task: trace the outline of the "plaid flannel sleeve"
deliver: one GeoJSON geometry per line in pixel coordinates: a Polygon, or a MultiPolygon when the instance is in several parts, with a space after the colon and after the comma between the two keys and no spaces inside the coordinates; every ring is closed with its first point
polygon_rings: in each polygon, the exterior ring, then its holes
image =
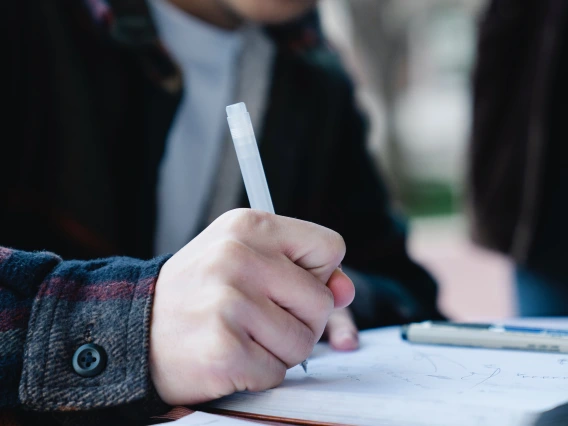
{"type": "Polygon", "coordinates": [[[168,257],[162,257],[147,261],[122,257],[118,257],[89,261],[63,261],[51,252],[30,253],[0,247],[0,408],[24,408],[36,411],[77,411],[122,406],[149,398],[152,391],[148,368],[149,324],[154,289],[159,270],[168,257]],[[96,344],[103,348],[108,356],[105,369],[95,377],[82,377],[75,373],[72,363],[74,352],[85,343],[96,344]]]}

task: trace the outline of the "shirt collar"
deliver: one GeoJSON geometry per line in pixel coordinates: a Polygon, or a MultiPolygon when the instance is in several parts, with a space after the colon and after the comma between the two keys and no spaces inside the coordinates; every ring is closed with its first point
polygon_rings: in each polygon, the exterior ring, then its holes
{"type": "MultiPolygon", "coordinates": [[[[160,41],[149,10],[146,0],[83,0],[95,24],[107,32],[115,40],[121,44],[135,50],[147,75],[168,92],[176,94],[180,93],[182,89],[182,82],[181,71],[171,59],[160,41]]],[[[301,54],[325,44],[317,12],[313,11],[297,21],[289,24],[267,28],[267,32],[279,49],[296,54],[301,54]]]]}
{"type": "Polygon", "coordinates": [[[243,42],[243,30],[228,31],[214,26],[183,12],[166,0],[149,0],[149,8],[162,43],[166,46],[174,60],[183,66],[191,64],[196,64],[213,67],[233,61],[240,50],[243,42]],[[190,42],[199,39],[199,43],[190,42]]]}

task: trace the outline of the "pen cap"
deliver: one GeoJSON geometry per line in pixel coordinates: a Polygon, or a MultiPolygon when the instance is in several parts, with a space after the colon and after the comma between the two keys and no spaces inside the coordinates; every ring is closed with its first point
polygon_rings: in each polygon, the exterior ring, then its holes
{"type": "Polygon", "coordinates": [[[227,107],[227,118],[244,182],[251,208],[268,212],[274,213],[274,209],[259,152],[249,114],[244,103],[241,102],[227,107]]]}
{"type": "Polygon", "coordinates": [[[252,142],[250,137],[254,138],[254,133],[250,116],[247,110],[245,103],[242,102],[237,104],[231,105],[226,107],[227,116],[228,122],[232,137],[236,145],[237,144],[248,143],[252,142]]]}

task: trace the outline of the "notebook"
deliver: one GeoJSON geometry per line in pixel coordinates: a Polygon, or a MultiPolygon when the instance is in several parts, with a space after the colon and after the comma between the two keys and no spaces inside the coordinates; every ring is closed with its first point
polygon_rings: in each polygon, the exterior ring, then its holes
{"type": "Polygon", "coordinates": [[[173,422],[168,423],[169,426],[252,426],[258,426],[258,423],[255,423],[232,418],[215,415],[197,411],[183,417],[173,422]]]}
{"type": "Polygon", "coordinates": [[[318,344],[310,358],[307,375],[299,366],[289,370],[283,383],[277,388],[262,392],[241,392],[207,404],[200,408],[210,412],[238,415],[247,418],[284,421],[293,424],[310,424],[438,426],[473,425],[524,426],[533,424],[538,415],[568,401],[568,355],[501,350],[476,349],[412,344],[401,340],[398,326],[361,332],[361,350],[349,353],[334,352],[325,344],[318,344]]]}

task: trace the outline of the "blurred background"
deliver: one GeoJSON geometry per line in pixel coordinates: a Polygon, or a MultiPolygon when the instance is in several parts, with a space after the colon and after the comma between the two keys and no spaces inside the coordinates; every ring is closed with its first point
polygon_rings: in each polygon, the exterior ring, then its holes
{"type": "Polygon", "coordinates": [[[331,42],[340,53],[358,86],[358,99],[370,120],[369,147],[392,189],[395,200],[410,219],[410,252],[414,258],[428,268],[440,283],[440,301],[443,311],[453,319],[476,320],[505,318],[515,314],[511,264],[504,257],[473,245],[469,240],[466,197],[464,186],[470,117],[470,75],[474,64],[477,22],[487,0],[322,0],[320,5],[324,29],[331,42]]]}

